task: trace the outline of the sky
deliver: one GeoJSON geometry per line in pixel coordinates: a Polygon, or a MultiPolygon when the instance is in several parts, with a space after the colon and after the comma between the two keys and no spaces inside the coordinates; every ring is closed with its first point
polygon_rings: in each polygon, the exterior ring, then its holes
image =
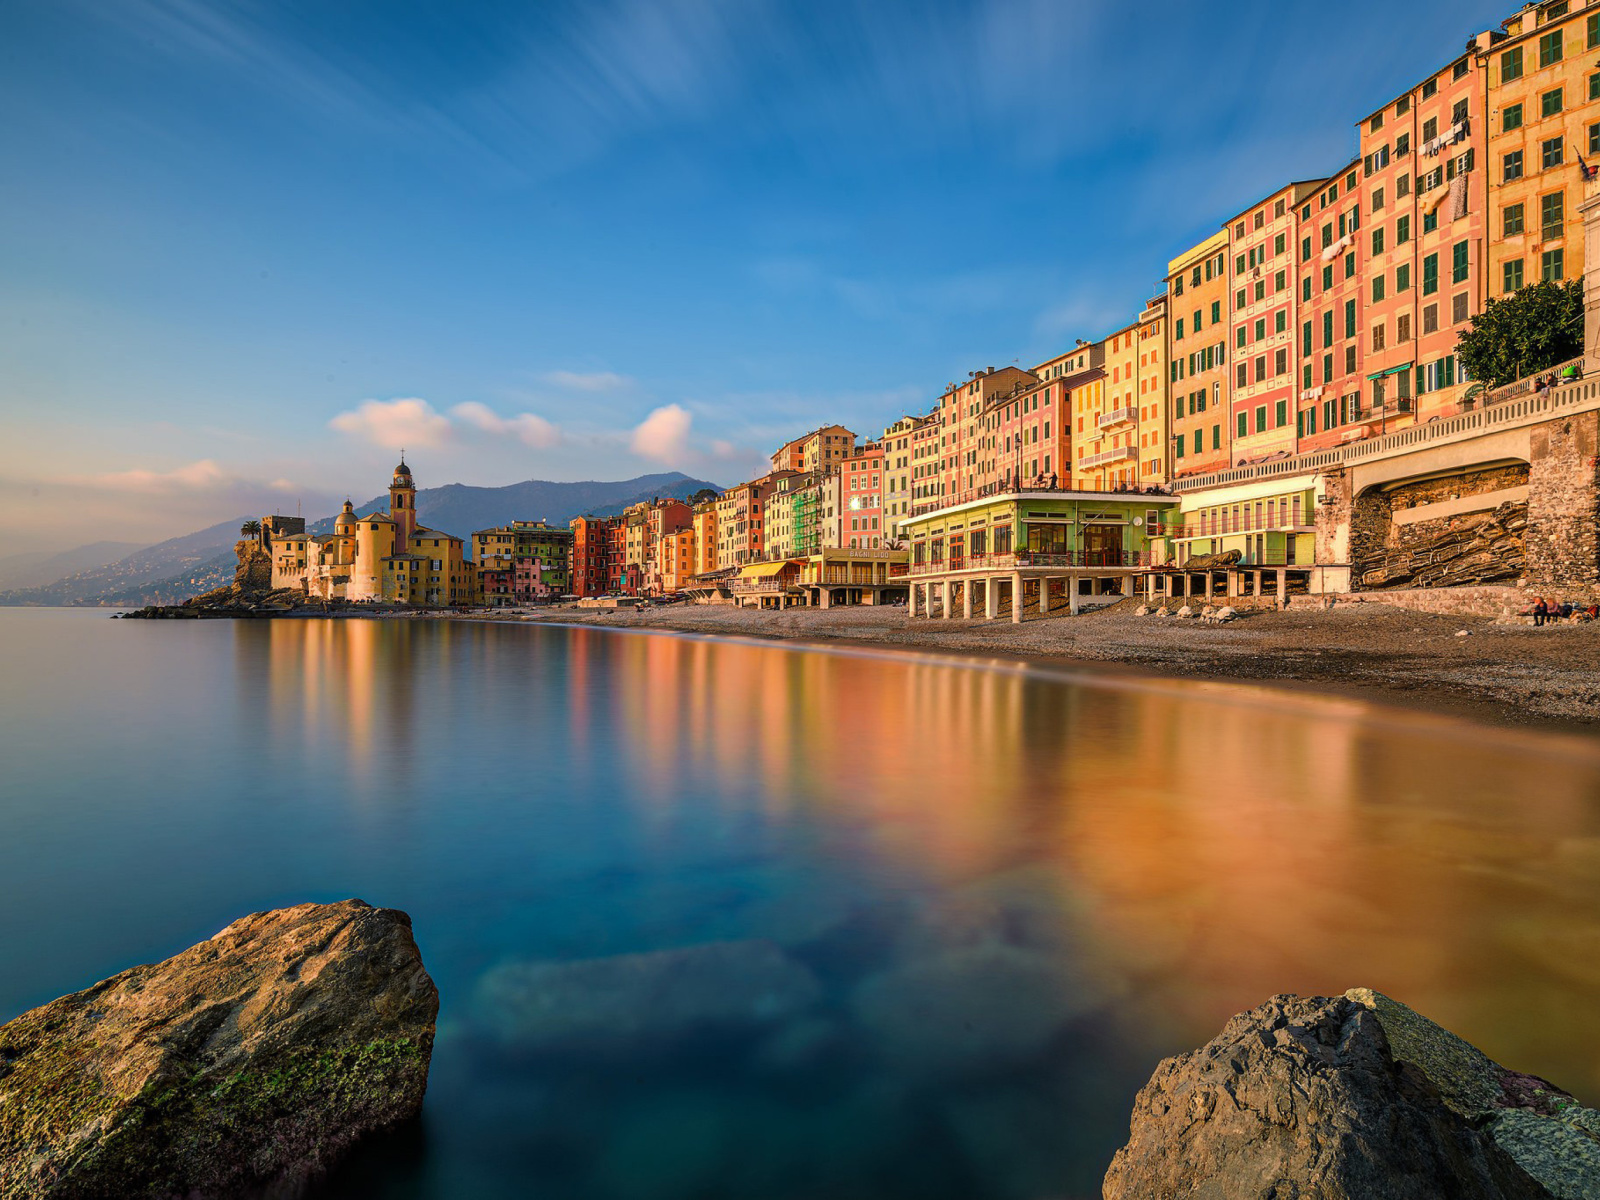
{"type": "Polygon", "coordinates": [[[420,486],[625,477],[671,468],[726,484],[754,476],[781,441],[834,420],[870,437],[978,368],[1036,362],[1125,325],[1161,286],[1167,261],[1286,180],[1326,177],[1355,156],[1355,122],[1445,62],[1515,7],[1469,0],[1347,0],[1339,6],[1182,0],[1088,4],[1064,0],[544,0],[516,3],[398,0],[0,0],[0,555],[108,540],[152,542],[247,513],[328,511],[382,493],[402,445],[420,486]]]}

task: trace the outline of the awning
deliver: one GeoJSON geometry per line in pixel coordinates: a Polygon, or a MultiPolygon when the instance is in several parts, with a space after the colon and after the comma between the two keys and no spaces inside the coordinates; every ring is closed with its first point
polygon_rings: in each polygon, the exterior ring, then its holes
{"type": "Polygon", "coordinates": [[[1407,362],[1407,363],[1373,374],[1366,376],[1370,380],[1375,380],[1407,371],[1413,367],[1414,362],[1407,362]]]}
{"type": "Polygon", "coordinates": [[[788,560],[774,562],[760,563],[744,567],[740,573],[742,578],[769,578],[780,573],[791,565],[788,560]]]}

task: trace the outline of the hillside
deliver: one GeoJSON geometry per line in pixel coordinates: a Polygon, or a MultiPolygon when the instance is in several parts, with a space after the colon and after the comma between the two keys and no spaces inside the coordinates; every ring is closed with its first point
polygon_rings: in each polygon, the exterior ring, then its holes
{"type": "Polygon", "coordinates": [[[101,541],[56,554],[46,551],[17,553],[0,557],[0,590],[36,587],[47,584],[71,574],[96,568],[118,561],[140,549],[141,543],[101,541]]]}
{"type": "MultiPolygon", "coordinates": [[[[235,546],[243,516],[127,554],[113,562],[75,570],[43,583],[0,591],[0,606],[96,606],[125,607],[173,603],[232,580],[235,546]]],[[[638,501],[667,496],[686,496],[715,485],[675,472],[636,477],[630,480],[569,482],[530,481],[494,488],[452,484],[417,491],[417,509],[421,523],[467,539],[476,530],[519,520],[545,520],[560,526],[579,514],[611,515],[638,501]]],[[[387,509],[387,494],[357,507],[360,514],[387,509]]],[[[307,524],[312,533],[332,532],[332,515],[307,524]]]]}

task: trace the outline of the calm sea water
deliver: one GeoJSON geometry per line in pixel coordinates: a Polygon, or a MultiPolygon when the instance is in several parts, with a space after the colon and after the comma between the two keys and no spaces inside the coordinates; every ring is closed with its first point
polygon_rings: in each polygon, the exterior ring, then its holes
{"type": "Polygon", "coordinates": [[[653,634],[430,621],[115,622],[94,611],[0,611],[0,1020],[136,963],[168,956],[253,909],[351,896],[409,911],[443,1008],[424,1121],[360,1155],[325,1191],[336,1196],[698,1200],[801,1197],[1051,1199],[1092,1195],[1126,1128],[1131,1099],[1160,1056],[1202,1043],[1232,1014],[1277,992],[1376,986],[1423,1009],[1504,1061],[1600,1099],[1600,746],[1249,689],[1105,682],[995,664],[787,649],[653,634]]]}

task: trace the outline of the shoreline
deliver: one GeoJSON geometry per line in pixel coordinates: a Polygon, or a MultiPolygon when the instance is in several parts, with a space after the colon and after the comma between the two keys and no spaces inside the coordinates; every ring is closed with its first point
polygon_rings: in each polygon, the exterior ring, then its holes
{"type": "Polygon", "coordinates": [[[1022,623],[911,619],[899,608],[790,609],[782,613],[719,607],[612,610],[542,609],[502,613],[442,614],[443,619],[664,632],[757,641],[1003,660],[1136,680],[1170,680],[1251,685],[1292,694],[1336,697],[1518,729],[1542,729],[1593,737],[1600,727],[1600,625],[1532,627],[1498,624],[1486,618],[1434,615],[1374,603],[1329,611],[1252,612],[1225,626],[1112,611],[1022,623]]]}

